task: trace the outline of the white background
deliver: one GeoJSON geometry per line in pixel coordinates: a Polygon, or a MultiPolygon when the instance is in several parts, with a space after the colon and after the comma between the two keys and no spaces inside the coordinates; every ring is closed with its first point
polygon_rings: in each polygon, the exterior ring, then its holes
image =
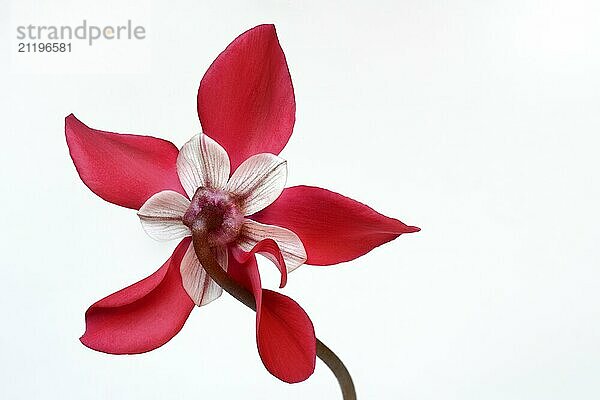
{"type": "MultiPolygon", "coordinates": [[[[102,201],[82,185],[71,162],[64,139],[64,117],[72,111],[86,123],[100,129],[161,136],[181,145],[199,129],[195,106],[198,83],[212,60],[237,35],[258,23],[275,22],[291,70],[298,105],[296,131],[282,155],[289,160],[289,185],[304,183],[333,189],[424,230],[402,237],[350,263],[329,267],[303,267],[292,275],[284,292],[299,301],[312,317],[318,335],[340,355],[354,375],[360,399],[600,399],[600,314],[598,140],[600,125],[600,8],[596,1],[392,1],[369,5],[365,2],[150,1],[127,6],[118,1],[86,3],[79,1],[38,2],[1,0],[1,107],[2,275],[0,279],[0,397],[4,399],[335,399],[340,397],[334,379],[321,363],[307,382],[292,386],[277,381],[265,371],[255,350],[253,314],[227,296],[193,312],[181,333],[160,349],[140,356],[109,356],[85,348],[77,339],[84,332],[84,312],[94,301],[154,272],[170,254],[176,243],[156,243],[145,235],[134,212],[102,201]],[[17,55],[16,25],[77,24],[84,18],[95,24],[119,25],[129,19],[146,27],[147,40],[79,44],[70,55],[17,55]]],[[[272,267],[262,268],[266,286],[275,287],[278,279],[272,267]]]]}

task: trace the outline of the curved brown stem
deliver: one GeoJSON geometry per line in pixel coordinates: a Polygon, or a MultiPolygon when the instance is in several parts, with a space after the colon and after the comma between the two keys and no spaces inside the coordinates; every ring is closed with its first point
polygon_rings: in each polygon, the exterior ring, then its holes
{"type": "MultiPolygon", "coordinates": [[[[193,232],[193,242],[195,251],[200,262],[210,277],[227,292],[248,307],[255,311],[256,307],[254,296],[247,290],[232,279],[218,264],[204,238],[205,235],[201,232],[193,232]]],[[[333,373],[337,379],[341,389],[344,400],[356,400],[356,393],[352,379],[347,369],[335,353],[317,338],[317,355],[328,367],[333,373]]]]}
{"type": "Polygon", "coordinates": [[[340,387],[342,394],[344,400],[356,400],[356,391],[350,374],[346,367],[336,354],[317,338],[317,355],[328,367],[335,375],[340,387]]]}

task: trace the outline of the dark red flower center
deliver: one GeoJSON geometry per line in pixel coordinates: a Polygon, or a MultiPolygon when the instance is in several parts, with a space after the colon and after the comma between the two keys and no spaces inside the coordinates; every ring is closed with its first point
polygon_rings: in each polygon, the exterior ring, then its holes
{"type": "Polygon", "coordinates": [[[211,188],[204,188],[202,187],[197,189],[192,199],[189,207],[183,217],[183,223],[193,231],[202,231],[206,236],[206,240],[210,245],[221,246],[234,241],[239,235],[243,221],[243,215],[238,204],[230,194],[222,190],[211,188]]]}

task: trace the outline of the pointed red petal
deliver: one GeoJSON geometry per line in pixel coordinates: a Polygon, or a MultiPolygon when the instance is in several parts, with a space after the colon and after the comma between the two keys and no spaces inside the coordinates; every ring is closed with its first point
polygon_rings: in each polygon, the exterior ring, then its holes
{"type": "Polygon", "coordinates": [[[99,301],[90,307],[86,313],[86,331],[80,339],[85,346],[98,351],[113,354],[134,354],[146,352],[158,348],[167,342],[180,331],[193,308],[194,304],[183,288],[179,269],[181,260],[190,243],[190,239],[186,238],[178,245],[173,254],[158,271],[146,278],[99,301]]]}
{"type": "Polygon", "coordinates": [[[254,246],[250,252],[246,252],[237,246],[232,247],[232,253],[239,263],[245,263],[257,253],[266,257],[275,264],[279,270],[281,275],[280,284],[280,288],[286,287],[287,279],[287,270],[284,258],[277,243],[272,239],[267,238],[260,241],[254,246]]]}
{"type": "Polygon", "coordinates": [[[283,149],[291,135],[295,120],[295,100],[291,79],[285,57],[278,40],[274,25],[261,25],[247,31],[235,39],[217,58],[210,67],[201,81],[198,93],[198,112],[203,131],[222,145],[228,152],[233,172],[245,159],[255,154],[267,152],[277,154],[283,149]]]}
{"type": "Polygon", "coordinates": [[[92,191],[105,200],[124,207],[139,209],[147,199],[154,194],[163,190],[173,190],[185,195],[177,174],[176,165],[178,150],[171,142],[153,137],[111,133],[93,129],[88,127],[71,114],[65,119],[65,134],[71,157],[82,180],[92,191]]]}
{"type": "Polygon", "coordinates": [[[384,216],[364,204],[325,189],[307,186],[297,186],[286,189],[274,203],[251,217],[254,220],[267,224],[280,226],[289,229],[299,236],[305,247],[308,257],[306,263],[314,265],[330,265],[351,260],[364,254],[376,247],[394,239],[404,233],[418,232],[419,228],[407,225],[398,220],[384,216]]]}
{"type": "Polygon", "coordinates": [[[294,301],[288,297],[272,291],[262,289],[255,257],[250,257],[245,264],[239,263],[232,255],[229,260],[228,273],[241,285],[253,292],[257,306],[257,327],[256,332],[258,350],[262,361],[268,371],[273,375],[284,382],[295,383],[306,380],[314,371],[316,360],[316,339],[312,322],[304,310],[294,301]]]}

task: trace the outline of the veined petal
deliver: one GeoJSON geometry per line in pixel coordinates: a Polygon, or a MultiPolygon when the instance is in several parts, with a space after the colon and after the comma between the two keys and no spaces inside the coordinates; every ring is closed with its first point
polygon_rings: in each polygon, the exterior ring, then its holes
{"type": "Polygon", "coordinates": [[[153,194],[165,190],[173,190],[184,194],[176,169],[177,148],[168,141],[148,136],[144,136],[112,133],[89,128],[72,114],[65,118],[65,132],[70,154],[79,175],[84,183],[96,194],[105,200],[124,207],[139,209],[153,194]]]}
{"type": "Polygon", "coordinates": [[[238,262],[244,264],[257,253],[262,255],[275,264],[279,270],[281,275],[280,284],[280,288],[286,287],[287,279],[287,271],[285,261],[281,251],[276,242],[271,238],[260,240],[248,253],[238,246],[231,246],[231,252],[238,262]]]}
{"type": "Polygon", "coordinates": [[[97,302],[88,309],[85,316],[86,322],[86,331],[80,339],[85,346],[98,351],[113,354],[134,354],[146,352],[162,346],[180,331],[194,306],[182,285],[179,270],[180,263],[191,241],[187,237],[178,245],[173,254],[158,271],[146,278],[97,302]]]}
{"type": "Polygon", "coordinates": [[[308,379],[314,371],[316,360],[316,338],[313,325],[308,315],[292,298],[270,290],[262,289],[262,307],[258,323],[257,338],[258,350],[264,364],[274,376],[288,383],[296,383],[308,379]]]}
{"type": "Polygon", "coordinates": [[[198,92],[198,113],[204,131],[217,141],[224,147],[231,158],[231,165],[234,170],[245,160],[255,154],[267,152],[277,154],[283,149],[292,133],[295,120],[295,105],[294,92],[285,57],[278,40],[274,25],[261,25],[247,31],[235,39],[217,58],[209,68],[202,79],[198,92]]]}
{"type": "Polygon", "coordinates": [[[307,256],[302,242],[296,234],[288,229],[277,226],[263,224],[246,218],[243,223],[239,239],[237,245],[246,252],[251,252],[257,244],[265,239],[271,239],[275,241],[283,257],[288,273],[297,268],[305,262],[307,256]]]}
{"type": "Polygon", "coordinates": [[[398,220],[384,216],[366,205],[334,192],[322,188],[306,186],[298,186],[285,189],[279,198],[267,208],[252,216],[254,220],[287,228],[297,234],[306,248],[307,256],[306,263],[316,265],[330,265],[352,260],[370,251],[376,247],[392,240],[405,233],[419,232],[419,228],[407,225],[398,220]]]}
{"type": "Polygon", "coordinates": [[[190,200],[199,187],[208,187],[220,189],[224,189],[230,174],[230,164],[228,156],[225,150],[216,142],[205,134],[196,135],[185,144],[180,151],[177,160],[177,171],[182,184],[190,200]]]}
{"type": "Polygon", "coordinates": [[[191,232],[189,228],[183,224],[182,218],[190,204],[190,200],[181,194],[173,191],[162,191],[154,195],[147,200],[140,209],[137,214],[139,217],[143,228],[150,237],[156,240],[164,241],[191,236],[191,232]]]}
{"type": "Polygon", "coordinates": [[[268,371],[277,378],[288,383],[296,383],[306,380],[314,371],[316,360],[316,339],[312,322],[304,310],[294,301],[288,297],[272,291],[262,289],[255,256],[249,257],[245,263],[240,263],[230,254],[230,264],[228,272],[233,279],[252,293],[256,303],[256,333],[258,350],[262,361],[268,371]]]}
{"type": "Polygon", "coordinates": [[[261,153],[253,156],[243,162],[234,172],[226,186],[227,191],[234,194],[239,197],[242,202],[242,212],[246,215],[250,215],[263,209],[276,200],[283,190],[287,179],[287,164],[285,160],[272,154],[266,153],[261,153]]]}
{"type": "MultiPolygon", "coordinates": [[[[193,244],[190,244],[185,254],[181,263],[181,275],[184,288],[190,297],[197,306],[202,306],[211,302],[221,296],[223,289],[215,282],[210,277],[203,268],[195,253],[193,244]]],[[[213,253],[219,265],[227,272],[228,263],[228,254],[226,248],[214,247],[213,253]]]]}

